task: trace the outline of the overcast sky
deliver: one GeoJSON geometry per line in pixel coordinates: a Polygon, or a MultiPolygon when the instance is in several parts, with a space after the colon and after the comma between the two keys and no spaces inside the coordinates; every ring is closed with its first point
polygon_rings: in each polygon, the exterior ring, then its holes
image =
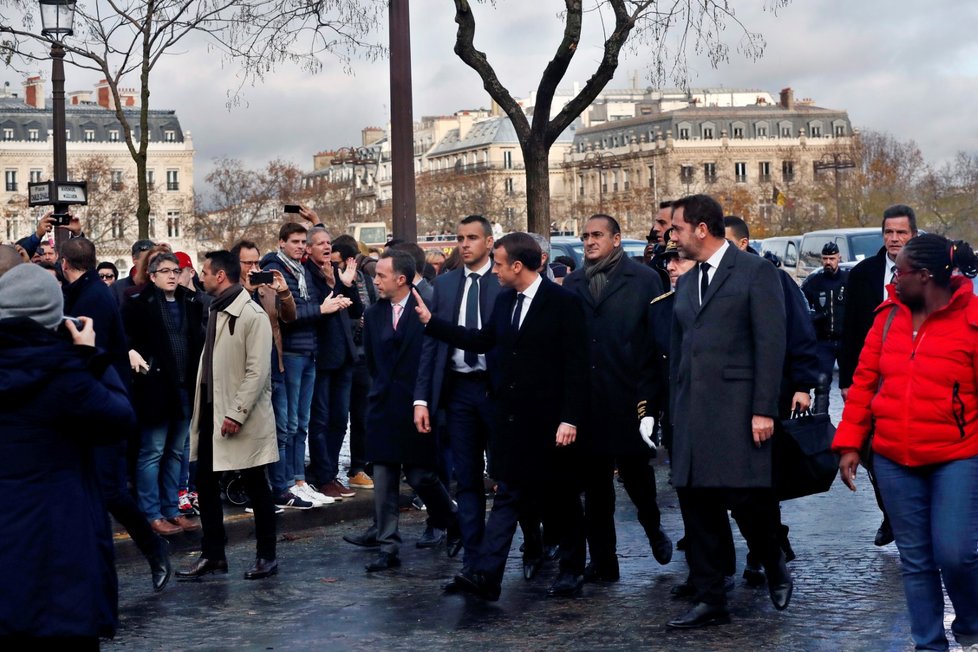
{"type": "MultiPolygon", "coordinates": [[[[714,70],[703,58],[690,58],[691,86],[755,87],[775,93],[790,85],[798,98],[812,98],[818,106],[847,110],[855,127],[889,132],[901,139],[915,139],[929,161],[949,159],[957,150],[978,151],[978,128],[974,119],[978,82],[978,3],[953,0],[795,0],[776,14],[761,10],[764,0],[733,0],[740,19],[768,41],[763,59],[752,63],[732,52],[730,62],[714,70]]],[[[388,61],[356,63],[353,76],[344,74],[334,62],[327,61],[325,70],[315,76],[293,68],[280,68],[260,86],[245,89],[242,106],[228,110],[225,105],[227,90],[235,85],[233,65],[224,67],[205,47],[189,43],[184,51],[167,59],[153,74],[152,107],[176,109],[185,130],[191,131],[196,149],[197,190],[206,192],[202,180],[217,158],[230,155],[256,167],[278,157],[310,169],[314,152],[358,143],[363,125],[385,126],[389,116],[388,61]]],[[[562,33],[556,14],[564,5],[553,0],[498,0],[497,7],[474,3],[477,22],[476,45],[486,54],[513,95],[526,96],[534,88],[562,33]]],[[[490,104],[479,77],[454,55],[453,3],[448,0],[411,0],[415,118],[490,104]]],[[[587,81],[600,54],[600,26],[591,21],[564,84],[587,81]]],[[[636,71],[648,85],[648,55],[641,52],[626,54],[610,87],[626,87],[636,71]]],[[[87,77],[68,67],[68,90],[84,88],[87,77]]],[[[731,26],[725,34],[734,47],[741,33],[731,26]]]]}

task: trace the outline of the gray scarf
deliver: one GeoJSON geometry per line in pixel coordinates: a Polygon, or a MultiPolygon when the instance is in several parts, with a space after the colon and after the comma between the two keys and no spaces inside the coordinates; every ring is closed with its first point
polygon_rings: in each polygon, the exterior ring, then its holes
{"type": "Polygon", "coordinates": [[[303,266],[298,262],[292,259],[279,250],[277,257],[296,278],[298,284],[299,294],[302,299],[308,300],[309,295],[303,266]]]}
{"type": "Polygon", "coordinates": [[[588,281],[590,294],[594,300],[598,299],[607,283],[608,275],[614,268],[622,258],[624,250],[622,245],[613,249],[612,253],[606,257],[593,263],[585,258],[585,274],[588,281]]]}

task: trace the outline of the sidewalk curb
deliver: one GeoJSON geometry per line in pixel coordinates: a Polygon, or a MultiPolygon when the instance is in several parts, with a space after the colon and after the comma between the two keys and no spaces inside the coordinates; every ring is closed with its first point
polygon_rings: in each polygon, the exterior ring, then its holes
{"type": "MultiPolygon", "coordinates": [[[[307,510],[287,509],[277,516],[277,536],[302,531],[368,517],[373,514],[374,503],[372,490],[359,490],[354,498],[345,498],[330,505],[307,510]]],[[[252,515],[244,512],[243,508],[225,504],[224,515],[224,524],[229,546],[248,540],[254,541],[254,523],[252,515]]],[[[127,562],[141,559],[142,555],[128,535],[118,524],[113,522],[113,536],[116,560],[122,562],[127,562]]],[[[196,552],[200,550],[201,531],[187,532],[167,537],[172,553],[196,552]]]]}

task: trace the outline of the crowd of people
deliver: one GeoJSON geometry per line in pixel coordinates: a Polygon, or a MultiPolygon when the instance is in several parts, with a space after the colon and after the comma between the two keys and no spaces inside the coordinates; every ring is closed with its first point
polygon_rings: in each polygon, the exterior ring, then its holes
{"type": "Polygon", "coordinates": [[[794,558],[778,499],[775,454],[782,420],[811,408],[811,391],[829,383],[837,363],[845,407],[835,442],[843,481],[854,490],[857,465],[867,466],[883,516],[875,543],[899,548],[913,636],[919,649],[945,649],[942,580],[956,612],[952,630],[961,645],[978,645],[978,301],[971,289],[977,261],[968,244],[918,232],[912,208],[895,205],[882,214],[883,250],[846,271],[832,243],[822,250],[823,269],[798,286],[774,261],[751,250],[748,224],[707,195],[693,195],[660,205],[641,259],[625,255],[620,225],[611,215],[595,214],[583,226],[584,262],[550,260],[548,241],[537,234],[501,233],[483,215],[462,218],[450,256],[393,239],[376,258],[350,236],[332,238],[312,209],[300,207],[300,222],[282,224],[275,252],[245,240],[206,254],[202,264],[149,239],[135,242],[128,276],[98,257],[75,218],[54,247],[50,214],[16,246],[0,245],[0,387],[1,485],[13,490],[29,481],[55,482],[60,499],[7,507],[1,514],[26,542],[84,538],[60,563],[83,567],[53,604],[39,579],[61,573],[43,550],[5,550],[0,565],[22,580],[0,590],[0,636],[67,637],[90,647],[115,630],[116,594],[108,514],[124,527],[149,563],[154,591],[164,590],[172,574],[167,537],[202,529],[201,555],[175,576],[185,580],[228,571],[221,494],[229,473],[242,485],[255,520],[257,556],[243,577],[257,581],[278,573],[275,511],[321,507],[372,488],[374,522],[347,542],[375,551],[365,571],[382,572],[400,565],[400,486],[403,478],[427,511],[426,529],[415,545],[461,555],[461,569],[443,590],[497,601],[516,528],[522,530],[522,572],[529,582],[549,560],[560,566],[548,596],[578,597],[584,584],[619,580],[615,516],[616,478],[635,507],[653,559],[664,566],[682,549],[690,572],[671,594],[691,604],[667,624],[683,630],[728,622],[727,600],[737,566],[730,514],[749,546],[742,576],[753,586],[766,586],[776,610],[788,608],[795,585],[788,565],[794,558]],[[666,533],[660,518],[653,461],[661,445],[668,453],[685,532],[666,533]],[[350,465],[342,476],[339,455],[349,431],[350,465]]]}

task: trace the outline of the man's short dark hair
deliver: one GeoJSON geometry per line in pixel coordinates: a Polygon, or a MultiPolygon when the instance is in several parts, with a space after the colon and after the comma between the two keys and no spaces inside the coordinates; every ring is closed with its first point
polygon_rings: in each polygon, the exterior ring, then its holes
{"type": "Polygon", "coordinates": [[[342,260],[346,260],[349,258],[355,258],[359,252],[357,249],[346,242],[334,242],[332,245],[332,252],[338,253],[342,260]]]}
{"type": "MultiPolygon", "coordinates": [[[[388,250],[401,251],[411,256],[415,262],[416,274],[422,274],[426,260],[426,255],[423,249],[415,243],[402,241],[387,247],[388,250]]],[[[411,279],[415,278],[412,274],[411,279]]]]}
{"type": "Polygon", "coordinates": [[[554,258],[554,263],[559,263],[565,265],[572,273],[576,268],[576,263],[574,259],[570,256],[565,255],[561,255],[554,258]]]}
{"type": "Polygon", "coordinates": [[[68,239],[61,244],[60,251],[61,258],[73,269],[82,272],[86,272],[94,270],[97,264],[96,252],[94,244],[86,238],[82,237],[68,239]]]}
{"type": "Polygon", "coordinates": [[[673,207],[675,202],[671,200],[666,200],[659,203],[659,210],[663,209],[673,207]]]}
{"type": "Polygon", "coordinates": [[[406,251],[396,247],[389,247],[381,254],[380,259],[390,258],[395,275],[401,275],[405,276],[408,285],[412,285],[416,270],[416,262],[413,256],[406,251]]]}
{"type": "Polygon", "coordinates": [[[529,234],[521,232],[514,232],[504,236],[495,242],[494,249],[503,248],[509,260],[510,265],[517,261],[521,262],[523,266],[531,270],[539,270],[542,264],[542,251],[539,245],[529,234]]]}
{"type": "Polygon", "coordinates": [[[612,236],[621,233],[620,225],[616,219],[609,215],[601,213],[591,215],[588,219],[588,221],[596,219],[601,219],[605,221],[609,229],[612,236]]]}
{"type": "Polygon", "coordinates": [[[492,224],[484,216],[475,214],[464,217],[460,222],[460,225],[467,225],[477,223],[482,225],[484,235],[488,237],[492,235],[492,224]]]}
{"type": "Polygon", "coordinates": [[[683,208],[683,220],[688,224],[694,227],[701,223],[705,224],[710,235],[717,238],[724,238],[724,232],[723,211],[721,205],[713,198],[704,194],[697,194],[684,197],[673,202],[673,211],[683,208]]]}
{"type": "Polygon", "coordinates": [[[293,222],[288,222],[283,224],[279,232],[279,242],[285,242],[294,234],[301,234],[305,237],[307,231],[305,227],[300,224],[293,222]]]}
{"type": "Polygon", "coordinates": [[[734,235],[738,240],[743,239],[750,239],[749,227],[742,217],[730,215],[723,218],[724,227],[732,230],[734,235]]]}
{"type": "Polygon", "coordinates": [[[354,249],[360,254],[360,249],[359,244],[353,236],[344,233],[339,235],[333,239],[332,244],[334,250],[339,245],[346,244],[354,249]]]}
{"type": "Polygon", "coordinates": [[[889,207],[884,210],[881,228],[885,230],[886,219],[904,217],[908,218],[912,234],[917,234],[917,228],[915,211],[909,206],[901,204],[897,204],[889,207]]]}
{"type": "Polygon", "coordinates": [[[259,246],[253,241],[242,239],[235,243],[234,246],[230,249],[230,253],[237,258],[240,258],[240,253],[242,249],[253,249],[261,253],[259,246]]]}
{"type": "Polygon", "coordinates": [[[210,270],[213,275],[220,271],[224,271],[228,279],[232,283],[238,283],[240,280],[240,264],[237,256],[226,250],[210,251],[205,254],[205,259],[210,261],[210,270]]]}

